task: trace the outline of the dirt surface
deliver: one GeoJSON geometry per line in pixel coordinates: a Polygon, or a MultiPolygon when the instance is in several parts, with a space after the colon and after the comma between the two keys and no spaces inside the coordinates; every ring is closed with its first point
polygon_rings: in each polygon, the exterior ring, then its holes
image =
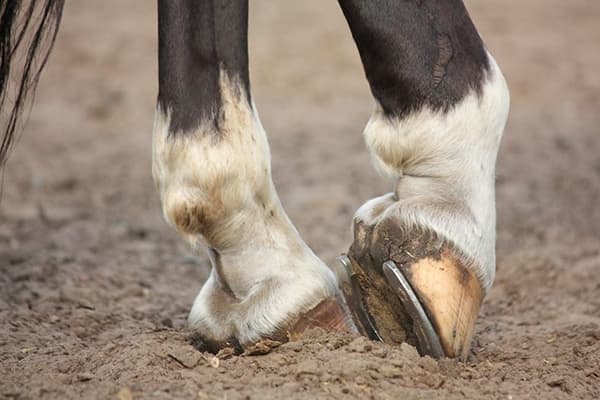
{"type": "MultiPolygon", "coordinates": [[[[217,399],[323,398],[432,399],[600,398],[600,52],[598,48],[600,2],[581,0],[511,0],[467,1],[475,22],[502,67],[512,90],[512,112],[499,157],[497,191],[498,221],[498,267],[496,283],[484,304],[468,363],[420,358],[410,345],[395,348],[350,337],[314,335],[302,341],[284,345],[264,356],[215,358],[192,350],[182,330],[187,311],[208,272],[208,257],[192,255],[185,244],[163,223],[150,173],[150,139],[157,80],[155,6],[146,0],[69,1],[57,45],[43,79],[27,127],[8,165],[0,214],[0,399],[158,398],[217,399]]],[[[353,212],[365,201],[391,188],[371,167],[360,133],[373,106],[355,48],[336,2],[253,0],[251,6],[251,52],[254,95],[271,140],[275,182],[287,210],[308,243],[329,263],[350,244],[350,223],[353,212]]]]}

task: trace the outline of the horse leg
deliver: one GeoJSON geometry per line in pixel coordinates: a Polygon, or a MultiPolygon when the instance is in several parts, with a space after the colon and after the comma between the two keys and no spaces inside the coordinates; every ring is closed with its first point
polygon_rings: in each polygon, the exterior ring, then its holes
{"type": "Polygon", "coordinates": [[[285,340],[298,334],[310,324],[333,329],[353,329],[353,325],[341,308],[335,276],[315,255],[300,237],[282,207],[271,178],[269,146],[252,100],[249,83],[247,37],[248,2],[241,0],[222,1],[210,0],[159,0],[159,94],[153,137],[153,172],[166,220],[194,246],[208,248],[212,271],[193,304],[188,320],[189,327],[210,351],[225,346],[244,347],[262,338],[285,340]]]}
{"type": "Polygon", "coordinates": [[[417,345],[421,352],[437,356],[467,357],[475,320],[483,298],[493,282],[495,270],[495,164],[500,141],[509,110],[509,95],[505,81],[494,59],[487,51],[461,0],[393,1],[338,0],[357,45],[376,106],[363,133],[377,170],[394,181],[394,192],[366,202],[356,213],[354,219],[354,239],[346,265],[359,287],[366,312],[356,318],[362,330],[389,342],[407,341],[417,345]]]}

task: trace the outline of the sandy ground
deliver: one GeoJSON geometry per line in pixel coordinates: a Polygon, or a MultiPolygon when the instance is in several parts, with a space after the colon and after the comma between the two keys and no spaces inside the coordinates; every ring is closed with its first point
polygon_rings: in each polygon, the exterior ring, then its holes
{"type": "MultiPolygon", "coordinates": [[[[24,133],[8,165],[0,214],[0,399],[156,398],[219,399],[321,398],[438,399],[600,398],[600,51],[598,47],[600,2],[581,0],[509,0],[467,1],[475,21],[506,74],[512,93],[512,113],[499,158],[497,190],[498,220],[498,272],[496,282],[484,305],[468,363],[420,358],[408,344],[398,349],[352,337],[314,335],[300,342],[286,344],[266,356],[236,357],[216,361],[190,347],[182,330],[186,314],[209,269],[205,255],[195,256],[162,220],[150,173],[150,136],[157,82],[155,7],[145,0],[78,0],[67,4],[63,27],[24,133]]],[[[360,134],[373,106],[353,43],[336,2],[252,0],[251,51],[254,94],[272,145],[274,178],[284,204],[306,241],[329,263],[350,244],[350,220],[355,209],[367,199],[386,192],[390,186],[372,170],[360,134]]]]}

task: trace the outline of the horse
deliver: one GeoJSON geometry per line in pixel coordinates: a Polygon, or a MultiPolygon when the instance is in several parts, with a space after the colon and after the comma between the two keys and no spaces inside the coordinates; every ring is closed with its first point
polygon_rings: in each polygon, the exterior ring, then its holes
{"type": "MultiPolygon", "coordinates": [[[[152,136],[152,172],[166,221],[197,251],[207,251],[212,267],[189,312],[188,326],[197,347],[213,352],[228,346],[240,352],[263,340],[294,341],[312,327],[356,333],[391,344],[411,343],[425,356],[467,358],[479,309],[493,282],[495,273],[495,167],[498,150],[509,112],[510,93],[498,64],[485,46],[462,0],[338,0],[359,54],[375,105],[363,134],[375,168],[392,182],[392,191],[367,201],[353,214],[353,244],[335,267],[329,268],[311,251],[287,216],[272,181],[269,144],[252,97],[248,60],[248,0],[158,0],[158,96],[152,136]]],[[[0,105],[7,120],[0,149],[0,166],[4,165],[19,125],[19,117],[34,92],[58,32],[64,0],[5,0],[0,6],[0,105]],[[9,82],[15,75],[17,84],[11,93],[9,82]]]]}

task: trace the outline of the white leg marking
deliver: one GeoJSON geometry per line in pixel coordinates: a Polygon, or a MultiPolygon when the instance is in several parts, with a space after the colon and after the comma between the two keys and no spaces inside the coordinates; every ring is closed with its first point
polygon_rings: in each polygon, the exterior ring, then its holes
{"type": "MultiPolygon", "coordinates": [[[[489,289],[495,277],[495,165],[501,137],[506,123],[509,107],[509,93],[503,74],[490,54],[490,70],[480,96],[473,92],[447,113],[422,109],[402,119],[390,119],[384,116],[380,107],[375,111],[365,129],[364,135],[376,168],[383,174],[397,181],[398,204],[392,209],[405,227],[428,226],[458,247],[468,259],[467,263],[473,266],[484,288],[489,289]]],[[[381,201],[364,205],[357,213],[356,218],[368,220],[372,208],[381,201]]]]}
{"type": "Polygon", "coordinates": [[[195,131],[168,135],[169,115],[165,110],[157,110],[153,136],[153,175],[160,195],[165,218],[172,225],[196,247],[205,245],[218,251],[219,261],[213,260],[213,271],[194,302],[188,321],[190,327],[213,340],[224,340],[234,336],[243,344],[264,337],[285,326],[296,314],[308,311],[324,299],[335,295],[337,286],[334,275],[314,254],[301,238],[284,211],[271,180],[270,155],[266,135],[253,106],[248,103],[240,87],[222,72],[220,85],[223,102],[222,113],[218,118],[218,131],[209,123],[202,123],[195,131]]]}

